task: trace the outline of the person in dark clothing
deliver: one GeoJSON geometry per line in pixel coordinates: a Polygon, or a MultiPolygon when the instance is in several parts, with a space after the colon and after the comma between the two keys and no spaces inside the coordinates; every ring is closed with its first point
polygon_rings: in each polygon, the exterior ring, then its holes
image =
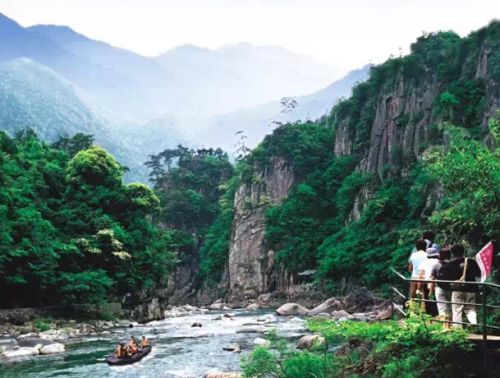
{"type": "MultiPolygon", "coordinates": [[[[481,271],[475,259],[465,257],[465,250],[463,245],[458,244],[451,247],[452,261],[446,265],[444,274],[448,280],[459,282],[451,284],[452,293],[451,300],[457,304],[452,304],[452,322],[462,322],[462,318],[464,311],[468,321],[472,324],[477,324],[477,315],[475,306],[465,303],[475,303],[477,293],[480,287],[476,285],[468,285],[458,283],[465,281],[473,282],[478,280],[481,276],[481,271]]],[[[452,324],[456,328],[461,328],[462,324],[452,324]]]]}
{"type": "MultiPolygon", "coordinates": [[[[430,293],[434,292],[437,301],[442,303],[437,304],[438,313],[441,320],[447,321],[451,319],[451,307],[450,303],[443,303],[444,302],[451,302],[451,286],[447,283],[433,283],[430,287],[430,293]]],[[[446,265],[450,262],[451,252],[450,248],[447,247],[442,249],[439,253],[438,263],[433,267],[430,279],[433,280],[449,280],[445,272],[446,265]]],[[[445,327],[449,327],[449,323],[445,323],[445,327]]]]}

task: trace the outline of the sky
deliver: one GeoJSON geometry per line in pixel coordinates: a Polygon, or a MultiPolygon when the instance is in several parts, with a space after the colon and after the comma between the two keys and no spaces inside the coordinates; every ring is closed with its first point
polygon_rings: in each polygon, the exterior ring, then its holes
{"type": "Polygon", "coordinates": [[[149,56],[154,56],[180,45],[190,44],[213,49],[229,44],[247,42],[256,45],[279,45],[292,51],[307,55],[343,70],[349,70],[371,63],[381,63],[390,56],[408,52],[410,44],[425,31],[452,30],[464,35],[485,25],[494,18],[500,18],[500,0],[327,0],[0,0],[0,11],[24,26],[36,24],[59,24],[66,25],[87,36],[149,56]]]}

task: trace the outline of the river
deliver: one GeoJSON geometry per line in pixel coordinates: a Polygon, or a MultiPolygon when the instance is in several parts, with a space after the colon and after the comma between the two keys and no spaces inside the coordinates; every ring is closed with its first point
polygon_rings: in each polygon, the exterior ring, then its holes
{"type": "Polygon", "coordinates": [[[13,361],[1,360],[0,365],[0,377],[153,377],[157,378],[162,377],[172,378],[203,377],[206,373],[214,371],[234,372],[240,370],[240,359],[249,353],[253,347],[253,341],[258,337],[262,337],[262,333],[254,332],[275,328],[280,336],[291,339],[297,338],[305,333],[305,320],[297,318],[276,317],[271,311],[256,311],[236,310],[231,312],[232,318],[223,317],[221,313],[195,314],[168,318],[132,328],[114,328],[109,335],[83,338],[66,345],[66,352],[60,355],[32,357],[13,361]],[[103,360],[113,349],[117,342],[128,339],[131,335],[138,337],[144,335],[151,340],[153,347],[151,354],[136,364],[122,367],[110,367],[103,360]],[[232,344],[240,345],[242,353],[224,351],[223,347],[232,344]],[[202,323],[202,328],[190,327],[194,322],[202,323]]]}

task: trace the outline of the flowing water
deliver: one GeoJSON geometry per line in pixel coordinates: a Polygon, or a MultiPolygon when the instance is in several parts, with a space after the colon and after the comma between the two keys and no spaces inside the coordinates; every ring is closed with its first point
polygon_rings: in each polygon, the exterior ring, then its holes
{"type": "Polygon", "coordinates": [[[0,377],[156,377],[201,377],[212,371],[223,371],[227,372],[240,370],[240,359],[251,351],[255,338],[262,337],[262,333],[255,333],[256,329],[263,330],[275,328],[280,336],[291,339],[297,338],[305,333],[305,323],[304,319],[277,317],[269,311],[253,311],[238,310],[231,312],[233,318],[224,318],[221,313],[210,313],[173,317],[132,328],[118,328],[111,330],[111,334],[104,336],[83,338],[77,342],[66,345],[66,352],[60,355],[32,357],[13,361],[0,360],[0,377]],[[139,337],[144,334],[152,342],[153,350],[148,356],[136,364],[119,367],[111,367],[106,364],[104,359],[119,341],[127,340],[132,335],[139,337]],[[223,351],[223,347],[239,343],[243,353],[223,351]],[[202,323],[202,328],[190,327],[195,322],[202,323]]]}

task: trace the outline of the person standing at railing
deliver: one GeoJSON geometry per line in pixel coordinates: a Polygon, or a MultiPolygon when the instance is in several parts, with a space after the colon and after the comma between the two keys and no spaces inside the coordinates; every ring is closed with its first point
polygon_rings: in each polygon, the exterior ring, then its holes
{"type": "MultiPolygon", "coordinates": [[[[476,302],[476,297],[479,290],[479,285],[471,285],[463,284],[464,281],[473,282],[477,281],[481,276],[481,271],[475,259],[469,258],[465,258],[465,250],[463,245],[458,244],[451,247],[452,261],[446,265],[444,273],[446,280],[457,281],[450,284],[452,292],[451,298],[452,304],[452,322],[463,322],[463,312],[471,324],[477,324],[477,317],[476,306],[472,305],[476,302]]],[[[452,323],[452,327],[461,328],[461,324],[452,323]]]]}
{"type": "MultiPolygon", "coordinates": [[[[434,268],[438,263],[439,251],[434,247],[428,247],[426,251],[427,259],[422,262],[419,267],[420,271],[420,277],[426,280],[430,280],[434,268]]],[[[423,299],[430,299],[432,292],[432,284],[428,283],[421,283],[420,287],[423,295],[423,299]]],[[[426,313],[432,316],[438,315],[438,309],[436,303],[432,302],[425,302],[426,313]]]]}
{"type": "MultiPolygon", "coordinates": [[[[438,316],[444,321],[447,321],[451,319],[451,304],[445,302],[451,302],[451,289],[449,283],[435,283],[429,284],[431,293],[434,292],[437,302],[438,316]]],[[[451,251],[448,247],[444,247],[439,253],[438,263],[433,267],[430,279],[433,280],[448,280],[445,273],[446,264],[450,263],[451,251]]],[[[449,327],[449,323],[444,323],[446,327],[449,327]]]]}
{"type": "MultiPolygon", "coordinates": [[[[427,243],[425,239],[420,239],[415,242],[416,251],[411,254],[409,259],[408,270],[411,274],[412,279],[421,279],[421,264],[427,260],[427,255],[426,251],[427,247],[427,243]]],[[[421,286],[419,282],[411,281],[410,284],[410,291],[409,295],[410,299],[412,298],[416,298],[418,290],[421,286]]]]}

